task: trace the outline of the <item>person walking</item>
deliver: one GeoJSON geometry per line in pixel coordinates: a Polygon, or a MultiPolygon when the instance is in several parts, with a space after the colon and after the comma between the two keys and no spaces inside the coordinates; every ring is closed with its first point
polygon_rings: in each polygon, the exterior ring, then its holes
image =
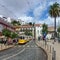
{"type": "Polygon", "coordinates": [[[48,34],[44,33],[43,35],[43,39],[45,42],[45,46],[47,44],[46,39],[46,35],[48,34]]]}

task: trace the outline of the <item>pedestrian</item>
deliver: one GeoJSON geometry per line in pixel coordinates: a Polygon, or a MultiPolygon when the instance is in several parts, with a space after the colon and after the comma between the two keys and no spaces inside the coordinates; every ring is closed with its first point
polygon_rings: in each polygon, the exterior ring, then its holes
{"type": "Polygon", "coordinates": [[[46,39],[46,34],[47,36],[46,31],[43,35],[43,38],[45,42],[45,46],[47,44],[46,39]]]}

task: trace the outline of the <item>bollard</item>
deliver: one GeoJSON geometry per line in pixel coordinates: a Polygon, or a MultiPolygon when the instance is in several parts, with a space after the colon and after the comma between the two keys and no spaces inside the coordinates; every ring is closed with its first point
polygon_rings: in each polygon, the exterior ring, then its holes
{"type": "Polygon", "coordinates": [[[48,43],[47,45],[47,51],[48,49],[48,43]]]}
{"type": "Polygon", "coordinates": [[[51,52],[51,44],[50,46],[50,54],[51,52]]]}
{"type": "Polygon", "coordinates": [[[2,43],[1,45],[1,51],[2,49],[2,43]]]}
{"type": "Polygon", "coordinates": [[[56,60],[56,51],[53,52],[52,60],[56,60]]]}
{"type": "Polygon", "coordinates": [[[1,51],[2,49],[2,43],[1,45],[1,51]]]}
{"type": "Polygon", "coordinates": [[[52,60],[56,60],[56,50],[55,52],[54,48],[53,46],[52,56],[52,60]]]}
{"type": "Polygon", "coordinates": [[[47,51],[48,49],[48,43],[47,45],[47,51]]]}
{"type": "Polygon", "coordinates": [[[44,42],[43,40],[42,47],[44,47],[44,42]]]}

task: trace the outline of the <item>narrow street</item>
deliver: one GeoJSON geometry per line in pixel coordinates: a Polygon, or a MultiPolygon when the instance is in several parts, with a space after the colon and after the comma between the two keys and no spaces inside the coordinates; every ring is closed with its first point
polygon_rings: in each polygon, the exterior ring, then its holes
{"type": "Polygon", "coordinates": [[[7,50],[3,51],[0,52],[0,60],[47,60],[46,57],[46,55],[43,51],[43,50],[38,47],[32,39],[31,41],[24,45],[19,45],[7,50]]]}

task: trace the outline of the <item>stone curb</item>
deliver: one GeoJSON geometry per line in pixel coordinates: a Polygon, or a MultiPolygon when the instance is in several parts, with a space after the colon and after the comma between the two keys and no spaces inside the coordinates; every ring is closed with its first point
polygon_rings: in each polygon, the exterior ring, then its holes
{"type": "Polygon", "coordinates": [[[0,49],[0,52],[11,48],[15,46],[13,45],[9,45],[11,46],[7,46],[4,48],[0,49]]]}
{"type": "Polygon", "coordinates": [[[36,42],[37,46],[41,48],[46,54],[47,56],[47,60],[52,60],[52,54],[45,48],[41,46],[42,45],[37,43],[39,42],[36,42]]]}
{"type": "Polygon", "coordinates": [[[46,60],[48,60],[48,56],[45,50],[40,46],[38,46],[37,42],[36,45],[43,50],[46,55],[46,60]]]}

